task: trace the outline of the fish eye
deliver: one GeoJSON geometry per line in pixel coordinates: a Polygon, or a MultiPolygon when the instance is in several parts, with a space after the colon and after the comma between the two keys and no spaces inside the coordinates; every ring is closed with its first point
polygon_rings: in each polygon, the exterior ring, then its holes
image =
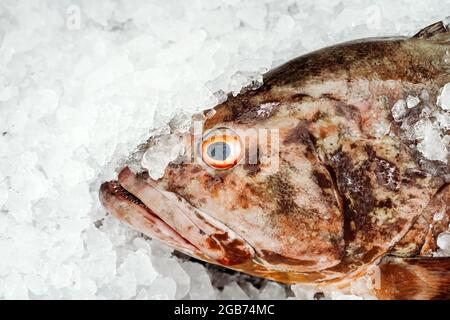
{"type": "Polygon", "coordinates": [[[215,169],[221,169],[223,170],[232,168],[237,164],[241,156],[241,142],[239,136],[229,129],[225,128],[218,128],[205,135],[201,144],[201,152],[202,160],[209,166],[215,169]]]}
{"type": "Polygon", "coordinates": [[[227,142],[219,141],[209,144],[206,151],[209,158],[211,158],[217,161],[223,161],[227,159],[230,155],[231,151],[230,146],[227,142]]]}

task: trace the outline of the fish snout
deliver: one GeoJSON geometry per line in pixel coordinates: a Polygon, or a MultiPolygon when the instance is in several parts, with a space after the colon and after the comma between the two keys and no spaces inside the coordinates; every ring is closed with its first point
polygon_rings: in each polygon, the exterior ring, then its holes
{"type": "Polygon", "coordinates": [[[254,250],[247,242],[222,223],[195,207],[180,196],[166,190],[161,186],[146,173],[134,173],[126,166],[118,175],[118,181],[105,182],[100,186],[99,197],[102,204],[111,214],[147,235],[166,243],[185,253],[202,260],[227,266],[242,264],[252,259],[254,255],[254,250]]]}

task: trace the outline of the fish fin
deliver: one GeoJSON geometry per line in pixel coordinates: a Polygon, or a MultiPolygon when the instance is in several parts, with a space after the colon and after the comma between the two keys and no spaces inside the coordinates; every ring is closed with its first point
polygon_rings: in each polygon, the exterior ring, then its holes
{"type": "Polygon", "coordinates": [[[427,206],[422,214],[426,219],[429,225],[429,229],[421,249],[420,256],[429,256],[438,249],[437,241],[439,234],[446,231],[450,223],[450,184],[442,186],[427,206]]]}
{"type": "Polygon", "coordinates": [[[444,184],[435,194],[420,215],[410,230],[406,234],[392,249],[388,254],[401,257],[413,257],[418,255],[423,256],[431,256],[433,252],[438,249],[437,240],[439,234],[447,230],[450,223],[450,184],[444,184]]]}
{"type": "Polygon", "coordinates": [[[412,38],[425,39],[440,40],[440,39],[444,40],[444,38],[448,40],[450,39],[450,30],[448,25],[442,21],[440,21],[426,27],[413,36],[412,38]]]}
{"type": "Polygon", "coordinates": [[[429,257],[403,258],[387,256],[381,262],[378,266],[379,270],[379,281],[378,286],[375,286],[375,292],[378,298],[383,299],[410,300],[445,300],[450,299],[450,257],[429,257]]]}

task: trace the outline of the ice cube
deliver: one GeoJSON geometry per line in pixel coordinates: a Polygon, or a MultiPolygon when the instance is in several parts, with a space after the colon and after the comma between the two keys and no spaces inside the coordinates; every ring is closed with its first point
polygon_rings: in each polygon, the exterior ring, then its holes
{"type": "Polygon", "coordinates": [[[296,285],[292,285],[291,288],[294,294],[296,299],[305,300],[313,300],[316,293],[320,291],[315,286],[309,285],[298,284],[296,285]]]}
{"type": "Polygon", "coordinates": [[[156,138],[156,143],[147,149],[143,156],[141,163],[142,167],[148,170],[149,175],[154,179],[158,179],[164,175],[165,169],[169,162],[175,160],[179,156],[183,154],[185,150],[183,143],[184,142],[183,137],[175,135],[167,135],[156,138]]]}
{"type": "Polygon", "coordinates": [[[115,299],[131,299],[135,297],[137,293],[137,282],[134,274],[132,273],[123,272],[115,277],[111,282],[108,287],[108,295],[115,299]]]}
{"type": "Polygon", "coordinates": [[[267,12],[266,8],[263,6],[259,6],[250,5],[246,6],[243,6],[238,10],[237,15],[243,22],[247,24],[256,29],[263,29],[265,26],[265,19],[267,12]]]}
{"type": "Polygon", "coordinates": [[[443,109],[449,111],[450,111],[450,83],[446,83],[448,84],[445,84],[440,93],[440,94],[437,99],[437,105],[438,105],[443,109]]]}
{"type": "Polygon", "coordinates": [[[393,106],[391,110],[392,111],[392,115],[394,119],[396,122],[400,122],[403,117],[405,116],[406,112],[406,108],[407,104],[406,104],[405,100],[401,99],[402,100],[398,100],[393,106]]]}
{"type": "Polygon", "coordinates": [[[138,285],[144,285],[146,286],[151,285],[158,275],[158,274],[154,268],[150,258],[144,250],[140,249],[135,252],[128,255],[122,265],[120,266],[119,271],[122,274],[133,274],[135,278],[138,285]]]}
{"type": "Polygon", "coordinates": [[[84,93],[87,95],[93,94],[103,88],[124,76],[134,71],[134,67],[129,60],[127,54],[120,54],[111,57],[107,59],[99,66],[90,73],[84,80],[84,93]]]}
{"type": "Polygon", "coordinates": [[[220,299],[233,300],[245,300],[249,299],[249,298],[239,285],[235,282],[232,282],[224,287],[222,291],[220,292],[219,297],[220,299]]]}
{"type": "Polygon", "coordinates": [[[450,231],[446,231],[441,233],[440,233],[437,239],[437,244],[440,249],[450,253],[450,231]]]}
{"type": "Polygon", "coordinates": [[[259,299],[264,299],[262,300],[269,299],[285,299],[286,297],[286,292],[283,286],[274,282],[268,282],[265,286],[261,291],[259,297],[259,299]]]}
{"type": "Polygon", "coordinates": [[[0,278],[0,295],[7,299],[12,299],[10,300],[19,299],[29,299],[29,293],[26,285],[22,277],[18,273],[13,271],[9,275],[4,278],[0,278]]]}
{"type": "Polygon", "coordinates": [[[30,291],[34,294],[37,295],[41,295],[45,293],[47,291],[48,287],[46,281],[45,283],[45,279],[40,276],[36,274],[28,273],[30,274],[25,275],[24,280],[25,284],[30,291]]]}
{"type": "Polygon", "coordinates": [[[176,284],[176,293],[175,298],[178,299],[184,298],[188,294],[191,283],[191,279],[184,269],[181,267],[180,263],[176,258],[172,257],[165,258],[163,257],[153,257],[152,261],[154,266],[158,273],[164,276],[174,280],[176,284]]]}
{"type": "Polygon", "coordinates": [[[438,126],[434,124],[428,119],[423,119],[414,124],[414,131],[417,138],[422,140],[417,144],[417,148],[428,160],[437,160],[442,162],[447,163],[448,153],[448,148],[450,140],[450,136],[442,136],[442,133],[438,126]]]}
{"type": "Polygon", "coordinates": [[[7,86],[3,88],[0,88],[0,102],[5,102],[15,97],[19,94],[19,90],[17,87],[13,86],[7,86]]]}
{"type": "Polygon", "coordinates": [[[446,16],[448,17],[445,17],[442,21],[444,25],[447,30],[450,30],[450,16],[446,16]]]}
{"type": "Polygon", "coordinates": [[[444,218],[445,214],[444,210],[440,210],[442,211],[438,211],[434,213],[433,217],[433,221],[440,221],[444,218]]]}
{"type": "Polygon", "coordinates": [[[211,284],[211,279],[206,271],[204,266],[198,263],[190,262],[185,262],[181,264],[182,267],[191,278],[191,282],[190,286],[189,295],[191,299],[214,299],[216,296],[214,289],[211,284]]]}
{"type": "Polygon", "coordinates": [[[450,130],[450,112],[438,112],[434,114],[434,115],[438,123],[439,127],[442,131],[445,131],[450,130]]]}
{"type": "Polygon", "coordinates": [[[153,282],[151,286],[147,290],[147,297],[150,299],[163,300],[172,299],[176,299],[177,286],[176,281],[169,277],[164,277],[158,276],[153,282]]]}
{"type": "Polygon", "coordinates": [[[406,100],[407,107],[410,109],[415,107],[420,103],[420,99],[418,97],[409,95],[408,96],[406,100]]]}

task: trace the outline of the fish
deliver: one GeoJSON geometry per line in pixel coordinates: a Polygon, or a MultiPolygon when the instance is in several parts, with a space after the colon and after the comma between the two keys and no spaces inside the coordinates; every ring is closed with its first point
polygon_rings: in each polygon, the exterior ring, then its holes
{"type": "MultiPolygon", "coordinates": [[[[450,110],[438,99],[450,80],[450,32],[446,23],[440,21],[423,29],[411,37],[387,37],[356,40],[321,49],[293,59],[264,74],[262,83],[242,90],[214,107],[193,116],[193,123],[201,123],[178,135],[180,152],[165,168],[161,177],[150,176],[151,160],[138,171],[127,165],[120,169],[117,180],[103,182],[99,191],[100,201],[109,213],[151,238],[159,240],[196,259],[255,276],[287,284],[303,283],[348,290],[355,281],[366,279],[369,293],[380,299],[450,299],[450,258],[436,256],[438,234],[449,229],[450,216],[449,127],[436,125],[437,118],[448,117],[450,110]],[[431,146],[422,133],[428,128],[433,132],[431,146]],[[442,150],[431,149],[440,145],[442,150]]],[[[157,139],[151,138],[139,148],[141,163],[157,139]]]]}

